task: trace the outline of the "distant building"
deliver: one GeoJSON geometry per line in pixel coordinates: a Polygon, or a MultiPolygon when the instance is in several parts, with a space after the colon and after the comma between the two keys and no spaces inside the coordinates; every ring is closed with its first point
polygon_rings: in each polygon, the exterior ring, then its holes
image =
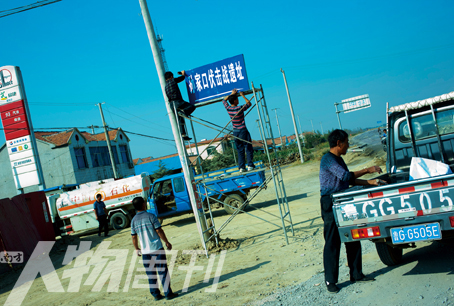
{"type": "MultiPolygon", "coordinates": [[[[113,178],[113,172],[109,153],[104,133],[95,134],[91,134],[87,132],[81,132],[76,128],[61,132],[35,132],[38,152],[42,167],[45,184],[46,188],[57,186],[73,184],[80,184],[93,181],[113,178]]],[[[108,133],[111,143],[116,167],[119,177],[125,177],[134,175],[134,168],[129,145],[129,139],[123,131],[119,128],[108,133]]],[[[12,197],[16,194],[16,190],[7,149],[5,142],[0,148],[0,198],[12,197]]],[[[38,190],[38,186],[32,186],[24,189],[24,192],[30,192],[38,190]]]]}
{"type": "MultiPolygon", "coordinates": [[[[222,137],[211,140],[203,139],[197,143],[198,151],[202,159],[211,159],[214,152],[218,151],[217,152],[221,154],[226,150],[226,147],[230,145],[228,137],[222,137]]],[[[197,155],[197,152],[195,144],[191,144],[186,146],[186,150],[189,155],[197,155]]]]}

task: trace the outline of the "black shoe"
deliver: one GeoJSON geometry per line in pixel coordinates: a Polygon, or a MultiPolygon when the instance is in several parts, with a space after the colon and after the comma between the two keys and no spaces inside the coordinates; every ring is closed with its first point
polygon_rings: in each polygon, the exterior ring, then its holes
{"type": "Polygon", "coordinates": [[[336,284],[332,283],[328,284],[327,285],[327,289],[329,293],[331,293],[335,294],[339,292],[340,290],[340,289],[336,284]]]}
{"type": "Polygon", "coordinates": [[[182,135],[183,140],[188,141],[192,140],[192,138],[191,138],[186,135],[182,135]]]}
{"type": "Polygon", "coordinates": [[[98,236],[101,236],[101,233],[98,233],[98,236]]]}
{"type": "Polygon", "coordinates": [[[362,274],[361,277],[362,278],[357,279],[352,278],[354,277],[350,277],[350,281],[352,284],[356,282],[368,282],[375,281],[375,278],[362,274]]]}
{"type": "Polygon", "coordinates": [[[171,293],[170,293],[165,297],[167,300],[171,300],[176,297],[178,297],[178,294],[173,292],[171,293]]]}
{"type": "Polygon", "coordinates": [[[160,300],[164,298],[164,295],[163,297],[160,293],[156,296],[153,296],[155,300],[156,301],[160,300]]]}
{"type": "Polygon", "coordinates": [[[187,116],[184,112],[180,111],[178,111],[178,115],[183,117],[187,117],[187,116]]]}

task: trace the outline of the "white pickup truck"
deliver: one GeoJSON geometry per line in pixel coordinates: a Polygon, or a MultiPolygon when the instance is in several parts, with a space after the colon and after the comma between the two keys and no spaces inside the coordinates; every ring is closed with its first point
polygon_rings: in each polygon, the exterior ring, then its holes
{"type": "Polygon", "coordinates": [[[98,227],[98,222],[94,213],[93,206],[97,195],[101,194],[107,210],[111,226],[116,229],[126,228],[130,222],[135,213],[132,203],[132,199],[138,196],[142,197],[146,200],[149,196],[151,181],[147,175],[143,174],[123,179],[91,182],[80,185],[79,189],[54,195],[48,197],[48,205],[56,235],[64,236],[76,232],[84,230],[94,229],[98,227]]]}
{"type": "Polygon", "coordinates": [[[342,242],[347,242],[367,239],[374,242],[381,261],[387,265],[396,265],[402,260],[403,248],[415,247],[415,242],[435,240],[454,237],[454,174],[445,175],[409,181],[409,170],[412,157],[420,157],[439,161],[449,165],[452,171],[454,167],[454,92],[432,98],[393,107],[387,110],[388,133],[387,146],[387,173],[380,178],[385,180],[390,184],[378,187],[360,189],[356,187],[332,195],[334,205],[333,209],[342,242]]]}

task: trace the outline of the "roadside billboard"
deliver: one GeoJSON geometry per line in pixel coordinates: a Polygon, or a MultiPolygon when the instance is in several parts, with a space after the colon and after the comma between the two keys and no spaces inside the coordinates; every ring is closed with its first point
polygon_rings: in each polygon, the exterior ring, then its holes
{"type": "Polygon", "coordinates": [[[4,130],[8,153],[10,160],[14,179],[17,189],[21,189],[30,186],[43,184],[37,149],[36,141],[32,132],[33,131],[23,84],[21,73],[19,67],[13,66],[4,66],[0,68],[0,116],[4,130]]]}
{"type": "Polygon", "coordinates": [[[189,70],[185,70],[186,77],[185,79],[190,103],[195,104],[226,96],[234,89],[238,89],[240,91],[246,91],[250,89],[245,66],[244,58],[242,54],[222,60],[196,68],[189,70]]]}
{"type": "Polygon", "coordinates": [[[358,96],[343,100],[341,102],[343,108],[343,112],[345,113],[358,110],[364,108],[372,107],[371,106],[370,100],[368,94],[364,95],[358,96]]]}

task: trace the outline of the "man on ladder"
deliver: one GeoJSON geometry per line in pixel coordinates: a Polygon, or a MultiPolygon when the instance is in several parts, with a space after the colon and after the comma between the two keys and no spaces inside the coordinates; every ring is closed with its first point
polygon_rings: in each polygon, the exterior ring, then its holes
{"type": "Polygon", "coordinates": [[[233,130],[233,136],[235,136],[235,144],[238,152],[239,172],[246,172],[245,161],[245,150],[246,148],[247,165],[247,171],[252,171],[255,167],[253,161],[253,151],[252,140],[249,132],[245,124],[244,115],[244,111],[248,109],[251,105],[250,101],[245,96],[243,92],[240,92],[240,95],[246,100],[246,104],[242,105],[238,105],[239,103],[236,89],[234,89],[231,94],[223,99],[223,104],[232,120],[233,130]],[[230,105],[226,102],[229,101],[230,105]]]}
{"type": "Polygon", "coordinates": [[[172,109],[176,109],[179,114],[175,114],[177,117],[180,128],[180,130],[183,140],[188,141],[192,139],[187,134],[185,124],[185,120],[180,115],[180,110],[182,115],[189,117],[195,109],[195,106],[183,100],[181,93],[177,84],[185,79],[185,70],[177,73],[182,76],[175,78],[172,72],[168,71],[164,74],[166,84],[165,85],[165,91],[170,104],[172,109]]]}

